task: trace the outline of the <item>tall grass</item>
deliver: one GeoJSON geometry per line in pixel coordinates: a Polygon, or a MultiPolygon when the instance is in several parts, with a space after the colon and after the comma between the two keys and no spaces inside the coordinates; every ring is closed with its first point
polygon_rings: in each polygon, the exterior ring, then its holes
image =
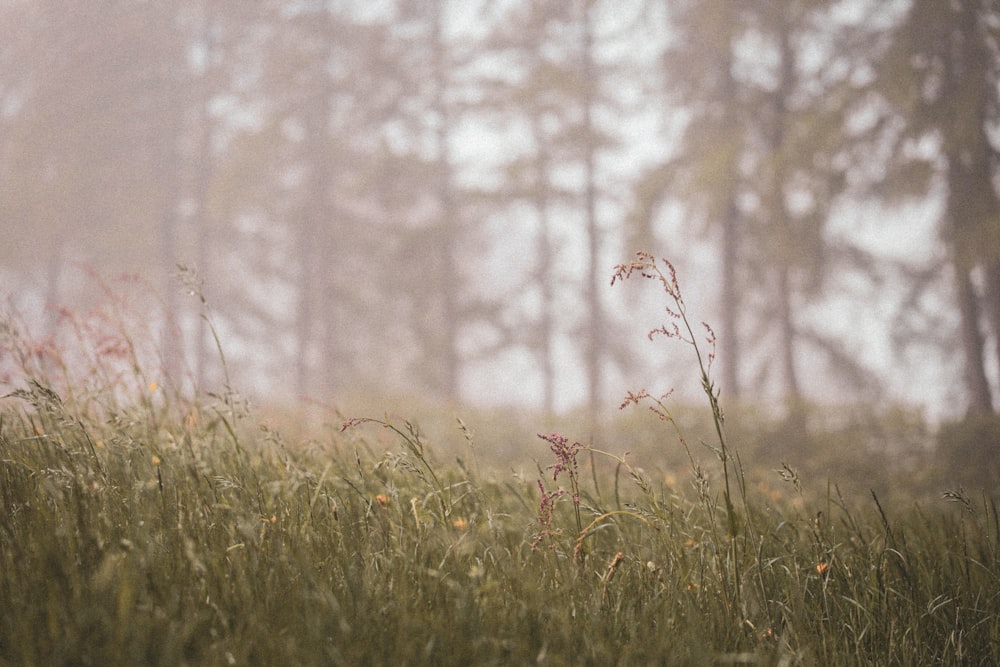
{"type": "MultiPolygon", "coordinates": [[[[671,299],[680,338],[695,346],[717,441],[708,443],[715,463],[705,466],[691,449],[686,480],[648,473],[657,462],[594,446],[594,465],[571,435],[543,434],[534,471],[529,461],[500,466],[449,463],[415,424],[391,419],[352,419],[287,442],[273,423],[260,423],[225,390],[198,400],[153,384],[137,353],[140,378],[117,379],[102,387],[65,386],[73,372],[51,373],[31,362],[31,345],[9,327],[4,352],[13,385],[0,410],[0,665],[109,664],[768,664],[997,664],[1000,660],[1000,516],[993,496],[955,491],[931,504],[904,504],[875,493],[845,497],[835,482],[801,478],[791,466],[780,467],[784,492],[766,496],[747,484],[737,448],[730,439],[711,377],[712,345],[688,326],[684,306],[671,299]]],[[[626,402],[647,404],[681,450],[689,446],[684,427],[670,411],[670,398],[637,391],[626,402]]],[[[680,295],[672,272],[657,274],[651,257],[643,254],[637,267],[680,295]]],[[[478,460],[475,438],[464,424],[455,427],[469,450],[461,460],[478,460]]]]}

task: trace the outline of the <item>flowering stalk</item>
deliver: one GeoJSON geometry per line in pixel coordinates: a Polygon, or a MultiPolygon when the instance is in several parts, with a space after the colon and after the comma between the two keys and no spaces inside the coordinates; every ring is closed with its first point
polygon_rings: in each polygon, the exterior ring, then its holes
{"type": "Polygon", "coordinates": [[[577,455],[584,446],[577,442],[569,443],[568,438],[557,433],[547,435],[538,434],[538,437],[550,443],[550,449],[556,457],[556,463],[546,468],[553,471],[553,481],[557,481],[559,474],[566,471],[569,476],[577,530],[578,535],[583,529],[580,507],[579,475],[577,455]]]}
{"type": "Polygon", "coordinates": [[[541,480],[538,480],[538,487],[541,494],[541,499],[539,504],[538,519],[541,529],[533,538],[531,545],[532,551],[535,551],[540,543],[547,539],[561,534],[561,530],[553,527],[554,510],[555,500],[565,492],[560,488],[552,492],[547,492],[541,480]]]}
{"type": "MultiPolygon", "coordinates": [[[[708,323],[702,322],[709,351],[704,355],[686,311],[686,306],[677,279],[673,265],[666,259],[661,260],[667,272],[661,269],[652,253],[640,251],[631,263],[617,265],[610,284],[630,278],[636,273],[642,277],[659,282],[673,303],[665,309],[671,321],[649,331],[647,337],[651,340],[658,335],[675,338],[691,346],[695,353],[701,377],[702,388],[709,400],[718,443],[717,454],[722,464],[724,484],[723,491],[731,556],[734,567],[738,561],[738,521],[732,499],[730,472],[730,465],[734,465],[734,472],[745,504],[746,500],[744,484],[738,458],[734,461],[725,435],[724,424],[724,415],[719,402],[719,392],[711,378],[710,371],[715,358],[716,335],[708,323]]],[[[643,390],[637,393],[629,392],[621,407],[647,399],[652,401],[651,409],[663,420],[668,421],[677,429],[677,425],[664,402],[669,393],[657,399],[643,390]]],[[[740,576],[734,576],[734,608],[740,608],[740,576]]],[[[678,435],[690,459],[691,455],[686,443],[678,430],[678,435]]]]}

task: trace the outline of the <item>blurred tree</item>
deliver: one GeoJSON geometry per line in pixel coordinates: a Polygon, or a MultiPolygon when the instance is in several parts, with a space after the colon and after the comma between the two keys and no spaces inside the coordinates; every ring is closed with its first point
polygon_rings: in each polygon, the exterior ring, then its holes
{"type": "Polygon", "coordinates": [[[447,0],[433,0],[427,10],[426,21],[429,54],[426,62],[428,87],[425,108],[430,125],[432,140],[433,179],[432,191],[436,200],[436,215],[423,233],[425,244],[417,274],[432,287],[423,294],[423,302],[417,301],[418,312],[437,315],[431,327],[422,327],[423,340],[433,351],[428,370],[439,369],[428,374],[440,395],[451,401],[460,399],[462,362],[459,341],[462,325],[462,292],[466,283],[458,268],[458,251],[463,233],[460,208],[453,169],[452,136],[458,120],[453,97],[453,80],[458,65],[446,36],[447,0]]]}
{"type": "Polygon", "coordinates": [[[445,1],[399,0],[393,40],[405,75],[393,139],[387,144],[396,154],[396,166],[379,197],[382,202],[395,202],[402,209],[392,215],[398,245],[393,256],[398,270],[394,275],[396,293],[406,296],[406,303],[395,315],[408,335],[413,354],[408,366],[417,382],[438,397],[451,401],[462,400],[463,378],[470,364],[507,349],[511,332],[502,321],[504,295],[483,280],[481,264],[489,252],[490,241],[484,238],[485,224],[493,205],[464,173],[479,166],[463,164],[463,139],[471,136],[469,128],[480,102],[483,75],[481,38],[460,25],[460,13],[483,17],[486,3],[458,3],[445,1]]]}
{"type": "Polygon", "coordinates": [[[24,30],[13,32],[2,53],[9,63],[3,118],[4,140],[0,201],[9,225],[3,260],[7,266],[36,276],[50,304],[92,292],[96,286],[69,284],[63,278],[72,262],[81,262],[107,275],[125,271],[160,276],[163,302],[149,312],[163,325],[163,361],[169,373],[179,369],[182,353],[175,282],[176,262],[188,250],[182,206],[188,185],[185,175],[191,164],[183,149],[192,89],[190,15],[195,2],[147,4],[116,0],[84,3],[5,4],[0,10],[4,26],[15,20],[24,30]],[[40,276],[37,267],[48,267],[40,276]]]}
{"type": "Polygon", "coordinates": [[[294,92],[302,135],[300,145],[306,173],[295,232],[297,276],[297,300],[295,329],[296,349],[296,395],[306,396],[317,392],[316,380],[321,376],[325,396],[341,381],[344,371],[336,361],[341,354],[342,337],[336,320],[343,316],[337,295],[328,288],[341,267],[341,243],[344,239],[344,221],[335,207],[334,185],[342,176],[338,162],[345,157],[336,134],[342,128],[331,129],[333,109],[339,93],[343,93],[345,105],[353,105],[358,92],[342,89],[350,85],[347,79],[352,47],[346,42],[353,27],[349,17],[339,16],[322,0],[318,0],[304,8],[291,24],[295,28],[296,44],[303,57],[294,92]]]}
{"type": "Polygon", "coordinates": [[[150,177],[158,165],[147,114],[160,111],[151,102],[159,55],[144,42],[151,18],[146,8],[130,3],[103,0],[91,3],[36,3],[28,7],[4,5],[3,21],[18,21],[21,27],[3,49],[13,67],[4,75],[9,87],[5,106],[4,177],[0,190],[5,215],[11,220],[3,258],[8,267],[36,275],[51,303],[69,286],[59,282],[68,261],[83,261],[112,270],[136,270],[154,258],[151,231],[157,228],[161,210],[158,187],[150,177]],[[48,267],[38,276],[38,267],[48,267]]]}
{"type": "Polygon", "coordinates": [[[947,3],[915,2],[907,4],[901,19],[885,28],[881,48],[873,53],[877,75],[870,88],[869,108],[878,110],[880,117],[868,133],[870,145],[885,147],[886,171],[879,180],[890,195],[927,198],[927,192],[944,197],[939,231],[947,249],[960,324],[959,338],[964,359],[964,385],[970,413],[986,413],[994,409],[987,365],[985,323],[996,347],[993,364],[1000,362],[1000,205],[996,189],[998,153],[991,138],[1000,120],[998,89],[1000,82],[1000,12],[994,2],[973,0],[947,3]]]}
{"type": "Polygon", "coordinates": [[[151,61],[142,95],[145,99],[144,110],[148,118],[158,118],[158,122],[145,124],[148,135],[147,145],[152,153],[150,183],[159,185],[153,204],[159,213],[158,226],[157,240],[163,304],[163,323],[161,331],[161,351],[164,374],[170,378],[177,378],[181,369],[184,344],[181,339],[180,318],[176,275],[180,257],[179,245],[182,241],[182,202],[184,195],[184,157],[181,143],[184,135],[186,115],[192,100],[187,96],[191,88],[193,73],[188,66],[187,55],[192,36],[185,31],[184,16],[178,4],[158,3],[146,7],[148,13],[136,34],[136,39],[145,36],[145,45],[151,61]]]}
{"type": "Polygon", "coordinates": [[[376,373],[385,338],[372,338],[369,332],[391,330],[379,301],[383,294],[385,274],[375,270],[392,238],[391,220],[380,219],[378,202],[372,202],[369,181],[388,122],[399,112],[404,64],[392,47],[391,14],[367,15],[367,3],[344,3],[334,7],[322,1],[289,8],[285,3],[275,3],[272,27],[276,28],[268,41],[262,92],[268,116],[261,135],[250,144],[273,152],[271,159],[278,159],[272,187],[283,192],[284,209],[271,214],[291,217],[294,248],[287,260],[295,269],[289,277],[296,293],[294,316],[294,384],[297,395],[327,397],[350,386],[359,377],[376,373]],[[373,293],[357,286],[359,274],[375,285],[373,293]]]}
{"type": "Polygon", "coordinates": [[[587,263],[584,275],[584,300],[587,316],[583,327],[584,359],[587,382],[587,411],[590,418],[592,432],[597,428],[597,420],[605,387],[605,365],[610,337],[601,295],[606,283],[606,267],[602,264],[603,234],[597,211],[599,193],[597,164],[598,152],[607,148],[607,142],[601,137],[594,118],[597,106],[600,102],[600,74],[595,63],[595,0],[582,0],[576,22],[580,35],[578,70],[578,104],[580,112],[578,141],[583,172],[582,196],[583,200],[584,232],[587,249],[587,263]]]}
{"type": "Polygon", "coordinates": [[[577,190],[558,184],[556,171],[561,163],[574,159],[576,134],[570,129],[575,111],[565,98],[574,94],[575,82],[574,63],[565,46],[553,48],[566,24],[573,21],[572,4],[547,0],[534,0],[530,2],[509,4],[494,22],[494,30],[483,46],[487,55],[503,65],[493,68],[481,105],[487,118],[494,117],[505,126],[526,125],[527,149],[513,155],[505,162],[501,181],[494,194],[495,207],[511,207],[513,216],[526,203],[534,219],[536,243],[533,264],[520,290],[537,296],[537,305],[526,326],[517,327],[520,333],[513,342],[527,347],[538,359],[543,409],[548,416],[555,412],[557,376],[555,350],[558,337],[567,333],[558,327],[559,255],[558,233],[553,218],[580,198],[577,190]]]}
{"type": "MultiPolygon", "coordinates": [[[[189,204],[189,218],[193,225],[193,251],[188,259],[194,262],[195,275],[190,277],[201,282],[198,286],[205,298],[213,298],[218,279],[215,274],[215,254],[212,249],[226,246],[218,234],[219,209],[213,203],[213,186],[218,180],[216,171],[224,128],[212,107],[230,91],[228,76],[233,64],[230,60],[244,30],[253,24],[247,16],[229,3],[220,3],[215,0],[201,0],[192,7],[191,36],[188,55],[191,78],[189,85],[191,100],[188,111],[191,130],[184,154],[190,167],[189,204]]],[[[194,376],[197,388],[207,387],[209,364],[213,343],[209,339],[206,314],[199,303],[192,336],[194,376]]]]}
{"type": "Polygon", "coordinates": [[[465,198],[456,181],[453,135],[463,113],[457,104],[454,80],[462,67],[447,31],[451,8],[445,0],[425,2],[399,0],[394,9],[394,29],[388,37],[393,58],[398,89],[392,123],[393,133],[384,140],[374,196],[392,222],[389,234],[394,240],[387,256],[394,267],[386,287],[400,298],[390,320],[407,340],[399,349],[409,353],[402,367],[411,383],[439,399],[460,400],[464,361],[461,346],[462,329],[467,325],[468,278],[462,271],[463,239],[470,227],[465,217],[465,198]]]}
{"type": "Polygon", "coordinates": [[[271,4],[258,29],[247,34],[241,67],[245,90],[237,104],[253,111],[256,119],[240,128],[219,160],[213,192],[219,193],[219,214],[240,240],[237,245],[256,279],[272,288],[248,295],[246,276],[236,281],[225,300],[247,338],[260,338],[262,326],[281,342],[296,393],[326,398],[339,392],[371,389],[429,392],[438,397],[460,398],[463,329],[477,318],[492,316],[472,295],[464,268],[476,259],[465,239],[472,231],[466,198],[456,181],[451,135],[462,122],[453,81],[463,67],[446,32],[448,4],[401,1],[376,5],[367,2],[271,4]],[[291,293],[291,310],[274,303],[274,294],[291,293]]]}
{"type": "Polygon", "coordinates": [[[623,145],[609,124],[624,124],[621,85],[629,83],[632,63],[624,55],[617,60],[606,56],[607,47],[623,17],[608,4],[587,0],[572,3],[536,0],[505,5],[497,12],[493,30],[485,46],[494,68],[483,104],[486,113],[508,127],[520,128],[518,150],[511,150],[494,193],[496,207],[507,209],[512,217],[531,216],[536,248],[523,288],[537,304],[513,343],[526,346],[538,358],[544,410],[551,412],[556,404],[556,343],[561,339],[572,344],[582,363],[584,398],[592,429],[597,427],[596,417],[607,396],[607,372],[625,356],[615,336],[602,296],[607,286],[607,225],[599,218],[612,199],[613,182],[600,160],[623,145]],[[582,266],[573,277],[580,281],[574,285],[559,267],[569,253],[582,252],[582,266]],[[578,319],[559,314],[568,302],[580,300],[583,306],[578,319]]]}
{"type": "MultiPolygon", "coordinates": [[[[689,212],[720,227],[721,272],[719,285],[721,314],[720,345],[722,364],[721,386],[728,395],[738,397],[741,392],[739,365],[741,354],[740,305],[744,282],[739,275],[747,270],[739,265],[742,229],[745,224],[737,199],[745,188],[741,164],[746,151],[748,124],[754,122],[736,81],[734,47],[742,30],[742,6],[724,0],[719,2],[682,2],[671,5],[661,20],[667,32],[674,36],[666,42],[661,59],[664,78],[663,93],[668,104],[679,104],[692,120],[688,122],[678,146],[668,158],[648,169],[635,183],[635,205],[630,214],[628,230],[633,248],[653,248],[658,246],[654,222],[664,199],[682,193],[689,212]]],[[[648,3],[646,11],[654,16],[659,3],[648,3]]]]}
{"type": "Polygon", "coordinates": [[[672,32],[664,49],[665,96],[687,116],[678,148],[638,180],[630,228],[640,242],[651,243],[655,240],[654,222],[664,200],[679,199],[685,208],[718,232],[721,263],[719,282],[721,317],[722,391],[739,396],[755,354],[743,342],[772,337],[775,354],[757,359],[762,375],[753,381],[758,387],[776,367],[784,396],[793,403],[803,396],[799,367],[800,346],[808,345],[831,360],[830,367],[859,389],[872,377],[858,362],[838,349],[837,341],[815,329],[799,314],[806,302],[821,297],[826,277],[832,270],[857,269],[865,256],[855,247],[833,247],[825,231],[833,204],[846,192],[848,165],[840,139],[846,120],[845,98],[851,94],[848,82],[852,68],[837,48],[846,32],[857,27],[833,21],[830,3],[809,0],[734,3],[720,0],[709,2],[680,2],[670,5],[666,18],[672,32]]]}
{"type": "MultiPolygon", "coordinates": [[[[174,263],[193,259],[214,292],[224,331],[250,342],[244,349],[269,376],[284,372],[298,393],[322,396],[395,377],[399,386],[459,399],[468,363],[518,345],[537,355],[545,410],[557,403],[555,344],[574,346],[591,414],[597,412],[620,354],[602,298],[619,199],[612,175],[627,118],[621,108],[640,66],[630,49],[649,48],[636,33],[614,42],[628,5],[592,0],[477,3],[401,1],[143,3],[121,0],[63,4],[48,1],[0,4],[0,127],[0,212],[6,226],[0,264],[46,284],[52,301],[58,300],[66,260],[88,260],[106,271],[145,269],[169,277],[163,297],[166,319],[176,318],[174,263]],[[498,213],[530,220],[536,245],[520,290],[501,293],[482,278],[483,259],[508,237],[482,234],[498,213]],[[499,178],[477,190],[462,140],[490,129],[492,119],[512,138],[499,178]],[[580,261],[573,276],[559,264],[580,261]],[[468,38],[481,28],[487,42],[468,38]]],[[[826,332],[812,327],[802,308],[826,294],[828,275],[842,269],[869,271],[864,251],[830,240],[828,212],[872,159],[861,146],[890,144],[890,179],[949,192],[943,235],[952,251],[975,409],[991,405],[985,347],[991,335],[1000,359],[1000,226],[992,180],[996,152],[988,139],[996,120],[996,13],[988,3],[916,4],[884,33],[885,49],[835,15],[853,3],[678,0],[640,3],[657,22],[651,38],[664,38],[662,103],[687,115],[680,144],[634,187],[633,247],[651,247],[663,203],[680,199],[719,241],[723,389],[733,395],[770,370],[791,399],[804,390],[800,367],[804,351],[821,351],[847,377],[871,377],[826,332]],[[759,338],[773,354],[753,356],[747,341],[759,338]],[[884,119],[855,132],[865,110],[884,119]]],[[[165,329],[166,360],[179,358],[183,341],[165,329]]],[[[635,106],[650,108],[649,88],[635,88],[635,106]]],[[[202,355],[206,332],[195,328],[196,354],[202,355]]]]}

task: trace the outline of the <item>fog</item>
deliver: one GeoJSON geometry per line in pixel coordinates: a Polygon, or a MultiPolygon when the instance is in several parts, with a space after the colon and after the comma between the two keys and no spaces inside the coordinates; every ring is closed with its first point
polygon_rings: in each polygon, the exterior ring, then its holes
{"type": "MultiPolygon", "coordinates": [[[[0,3],[0,261],[5,317],[38,338],[103,333],[88,313],[112,312],[155,341],[158,381],[204,392],[229,380],[265,403],[338,405],[358,397],[401,397],[557,413],[582,408],[595,419],[613,415],[630,388],[694,396],[701,389],[693,356],[684,343],[645,335],[668,320],[666,295],[652,281],[610,286],[614,268],[645,249],[674,263],[691,319],[710,323],[719,340],[713,375],[724,399],[776,409],[806,401],[827,405],[909,406],[932,420],[994,410],[1000,386],[1000,205],[996,190],[1000,16],[985,3],[788,0],[784,2],[604,0],[225,2],[76,1],[0,3]]],[[[12,382],[10,353],[0,359],[3,382],[12,382]]]]}

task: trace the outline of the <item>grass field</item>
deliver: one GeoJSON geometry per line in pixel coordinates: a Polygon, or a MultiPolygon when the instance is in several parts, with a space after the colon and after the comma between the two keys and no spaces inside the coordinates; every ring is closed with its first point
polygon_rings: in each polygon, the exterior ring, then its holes
{"type": "MultiPolygon", "coordinates": [[[[67,385],[67,368],[55,364],[44,374],[8,325],[7,353],[25,373],[7,378],[17,388],[0,405],[0,665],[394,665],[437,664],[647,665],[999,665],[1000,661],[1000,519],[994,497],[987,492],[955,490],[923,502],[906,502],[907,489],[841,492],[841,483],[776,461],[761,472],[741,461],[705,367],[708,430],[718,439],[687,454],[688,440],[668,401],[638,392],[625,401],[654,408],[641,419],[663,436],[631,453],[578,442],[571,432],[531,435],[533,455],[517,461],[494,459],[468,426],[453,422],[458,444],[443,448],[406,420],[353,418],[293,429],[294,438],[252,412],[231,390],[192,399],[150,382],[130,351],[122,374],[88,372],[88,379],[67,385]]],[[[709,358],[689,330],[676,335],[709,358]]]]}

